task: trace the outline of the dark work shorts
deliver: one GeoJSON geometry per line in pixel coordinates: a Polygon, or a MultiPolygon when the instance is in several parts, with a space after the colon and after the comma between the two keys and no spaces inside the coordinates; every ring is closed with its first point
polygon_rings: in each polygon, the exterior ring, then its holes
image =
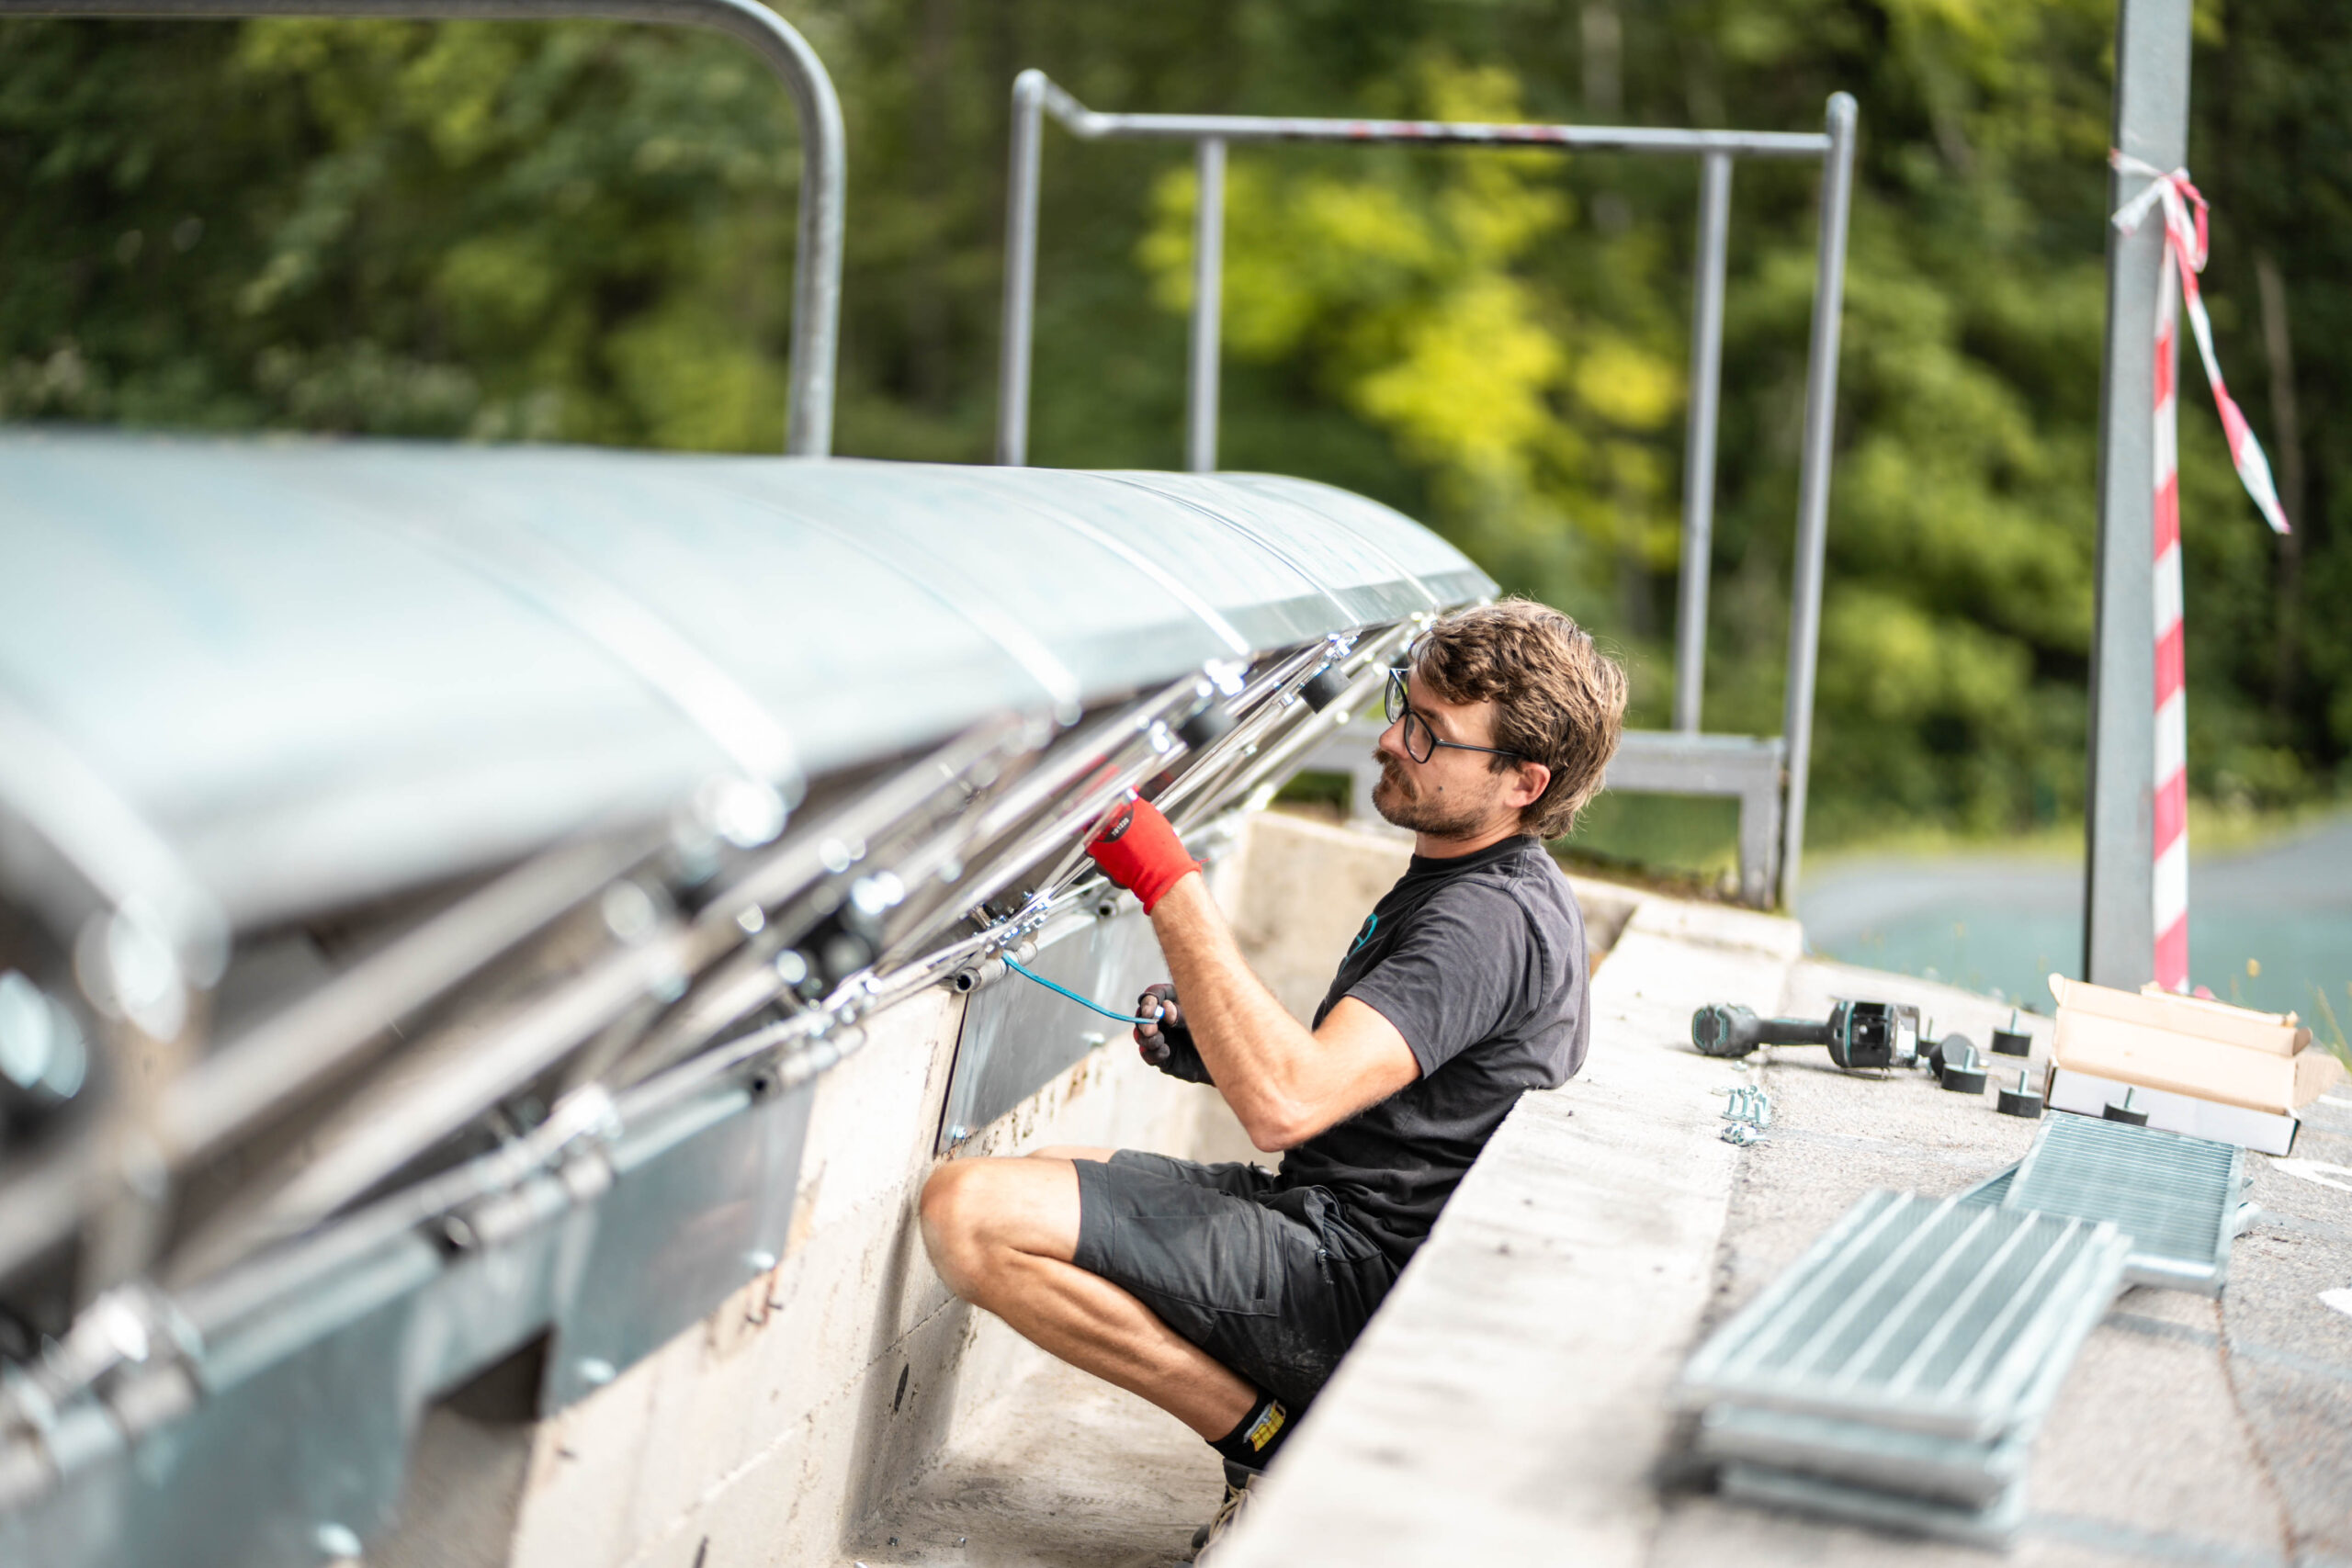
{"type": "Polygon", "coordinates": [[[1123,1149],[1106,1162],[1077,1160],[1081,1208],[1075,1264],[1131,1292],[1176,1333],[1298,1413],[1311,1402],[1392,1286],[1398,1269],[1384,1250],[1349,1223],[1342,1204],[1324,1187],[1276,1190],[1272,1175],[1244,1163],[1202,1164],[1123,1149]]]}

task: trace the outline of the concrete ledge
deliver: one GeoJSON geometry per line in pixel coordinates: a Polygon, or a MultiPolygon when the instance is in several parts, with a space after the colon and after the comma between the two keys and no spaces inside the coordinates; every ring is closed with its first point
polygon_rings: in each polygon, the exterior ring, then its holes
{"type": "Polygon", "coordinates": [[[1802,941],[1793,922],[1738,910],[1643,897],[1593,984],[1594,1043],[1584,1073],[1559,1090],[1528,1094],[1490,1143],[1386,1304],[1288,1447],[1221,1568],[1267,1568],[1301,1562],[1635,1563],[1645,1558],[1661,1517],[1647,1473],[1668,1437],[1667,1393],[1711,1301],[1713,1263],[1736,1172],[1736,1151],[1718,1141],[1714,1089],[1732,1081],[1732,1071],[1687,1047],[1690,998],[1740,1001],[1764,1011],[1779,1004],[1802,941]]]}

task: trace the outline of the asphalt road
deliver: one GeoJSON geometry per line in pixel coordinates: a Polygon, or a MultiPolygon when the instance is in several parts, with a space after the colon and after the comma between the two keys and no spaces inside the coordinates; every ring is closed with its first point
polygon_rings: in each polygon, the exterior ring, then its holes
{"type": "MultiPolygon", "coordinates": [[[[2079,976],[2082,923],[2080,863],[1987,854],[1854,860],[1832,863],[1806,879],[1798,910],[1813,950],[1838,960],[1939,979],[1988,993],[1997,991],[2046,1010],[2051,1002],[2044,977],[2053,970],[2079,976]]],[[[2345,1028],[2352,1024],[2352,815],[2307,826],[2252,852],[2192,859],[2190,880],[2192,977],[2225,999],[2319,1020],[2312,988],[2324,990],[2345,1028]]]]}

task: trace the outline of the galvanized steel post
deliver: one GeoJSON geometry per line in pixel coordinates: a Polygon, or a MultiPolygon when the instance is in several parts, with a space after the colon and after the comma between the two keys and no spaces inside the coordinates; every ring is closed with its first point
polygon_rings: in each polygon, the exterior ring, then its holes
{"type": "Polygon", "coordinates": [[[1000,389],[995,462],[1003,466],[1026,465],[1038,217],[1043,102],[1048,84],[1045,73],[1035,68],[1021,72],[1013,83],[1006,231],[1006,254],[1001,328],[1000,389]]]}
{"type": "Polygon", "coordinates": [[[1819,223],[1816,288],[1811,335],[1799,488],[1798,520],[1784,715],[1789,775],[1781,877],[1781,903],[1793,909],[1801,866],[1825,565],[1829,478],[1833,447],[1844,272],[1853,166],[1857,103],[1842,91],[1829,99],[1826,122],[1830,146],[1826,157],[1819,223]]]}
{"type": "Polygon", "coordinates": [[[1673,716],[1674,729],[1693,735],[1701,730],[1719,401],[1722,333],[1732,158],[1717,151],[1702,156],[1695,279],[1673,716]]]}
{"type": "Polygon", "coordinates": [[[1214,472],[1216,467],[1222,258],[1226,157],[1227,146],[1223,138],[1202,138],[1196,148],[1197,194],[1194,231],[1193,299],[1191,320],[1185,467],[1193,472],[1214,472]]]}
{"type": "MultiPolygon", "coordinates": [[[[2085,878],[2084,976],[2095,984],[2134,990],[2154,974],[2154,335],[2165,233],[2161,223],[2144,223],[2132,234],[2107,231],[2108,303],[2103,362],[2095,618],[2091,657],[2085,878]]],[[[2123,0],[2119,14],[2112,146],[2162,170],[2177,169],[2187,161],[2191,0],[2123,0]]],[[[2119,172],[2110,176],[2110,212],[2137,190],[2119,172]]]]}
{"type": "Polygon", "coordinates": [[[754,50],[782,82],[794,104],[802,140],[802,171],[790,340],[789,403],[786,452],[797,456],[821,457],[831,453],[845,199],[845,133],[838,97],[820,58],[796,29],[756,0],[0,0],[0,17],[230,19],[272,17],[439,20],[549,20],[575,18],[698,27],[725,33],[754,50]]]}

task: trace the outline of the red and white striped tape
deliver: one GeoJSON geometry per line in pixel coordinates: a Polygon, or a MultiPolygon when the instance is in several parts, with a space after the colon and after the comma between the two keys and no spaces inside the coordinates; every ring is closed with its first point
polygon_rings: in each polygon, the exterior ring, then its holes
{"type": "Polygon", "coordinates": [[[2112,150],[2109,164],[2120,173],[2148,178],[2152,184],[2116,213],[2113,223],[2131,233],[2160,204],[2166,234],[2154,334],[2154,978],[2166,990],[2188,989],[2187,790],[2183,601],[2177,473],[2177,330],[2176,276],[2239,478],[2267,521],[2280,535],[2290,531],[2266,458],[2222,379],[2197,278],[2207,261],[2208,207],[2184,168],[2167,173],[2112,150]]]}

